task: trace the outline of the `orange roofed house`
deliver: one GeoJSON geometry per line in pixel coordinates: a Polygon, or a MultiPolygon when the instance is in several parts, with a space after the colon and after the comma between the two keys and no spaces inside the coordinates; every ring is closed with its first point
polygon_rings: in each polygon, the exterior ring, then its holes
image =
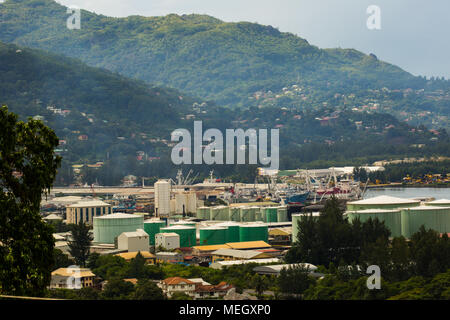
{"type": "Polygon", "coordinates": [[[174,293],[179,292],[183,293],[196,299],[211,298],[218,298],[227,294],[227,293],[233,286],[228,284],[225,282],[221,282],[217,285],[212,285],[206,282],[201,279],[186,279],[179,277],[172,277],[161,281],[158,285],[162,290],[167,297],[171,298],[174,293]]]}

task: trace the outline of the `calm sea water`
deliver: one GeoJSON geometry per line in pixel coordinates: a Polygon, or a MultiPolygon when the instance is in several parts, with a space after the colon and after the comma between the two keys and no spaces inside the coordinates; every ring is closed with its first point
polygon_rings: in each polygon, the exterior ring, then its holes
{"type": "Polygon", "coordinates": [[[404,198],[432,197],[436,199],[450,199],[450,188],[425,188],[427,187],[419,188],[407,188],[396,187],[392,188],[379,188],[367,189],[363,199],[371,198],[382,195],[387,195],[395,197],[404,198]]]}

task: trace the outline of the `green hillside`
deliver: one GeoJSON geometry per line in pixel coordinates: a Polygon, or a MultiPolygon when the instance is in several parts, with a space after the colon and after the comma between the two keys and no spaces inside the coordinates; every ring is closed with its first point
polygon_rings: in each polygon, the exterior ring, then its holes
{"type": "MultiPolygon", "coordinates": [[[[79,61],[34,49],[30,49],[0,42],[0,104],[8,106],[10,110],[20,115],[22,119],[35,116],[42,117],[47,124],[55,130],[60,139],[66,140],[70,150],[65,155],[70,161],[104,159],[109,151],[113,155],[134,153],[141,150],[148,153],[156,148],[149,146],[149,139],[162,137],[169,139],[170,132],[180,127],[186,127],[190,121],[184,120],[186,115],[191,113],[195,100],[172,89],[151,87],[142,82],[125,78],[109,71],[90,67],[79,61]],[[80,140],[82,135],[88,136],[86,141],[80,140]]],[[[214,107],[210,107],[209,114],[214,114],[214,107]]]]}
{"type": "MultiPolygon", "coordinates": [[[[99,161],[105,163],[102,169],[85,172],[81,181],[91,183],[97,180],[104,185],[119,184],[124,175],[133,174],[139,177],[162,177],[175,176],[177,168],[170,160],[170,132],[177,128],[193,129],[193,120],[202,120],[204,129],[217,128],[223,131],[227,128],[278,128],[280,132],[280,168],[312,167],[327,167],[331,165],[363,164],[386,158],[400,158],[406,156],[449,155],[448,135],[444,131],[432,133],[424,127],[414,128],[388,114],[356,112],[344,107],[323,107],[318,109],[305,110],[300,106],[288,108],[268,105],[261,108],[254,106],[233,110],[192,98],[172,89],[152,87],[142,82],[125,78],[106,70],[90,67],[80,61],[35,49],[0,43],[0,104],[5,104],[22,118],[38,117],[55,130],[62,142],[56,151],[63,156],[63,166],[57,180],[60,185],[72,181],[71,164],[92,164],[99,161]],[[414,147],[418,144],[425,145],[421,148],[414,147]]],[[[212,168],[219,176],[248,181],[254,181],[255,166],[197,166],[191,168],[206,177],[212,168]]]]}
{"type": "Polygon", "coordinates": [[[132,16],[125,18],[112,18],[88,12],[83,10],[81,16],[81,30],[69,30],[66,26],[67,15],[65,7],[51,0],[6,0],[0,7],[0,40],[26,46],[39,48],[73,57],[79,58],[90,65],[104,68],[151,83],[172,87],[190,94],[231,106],[246,106],[251,95],[260,90],[277,91],[288,85],[313,86],[317,92],[349,92],[386,87],[395,89],[424,87],[424,80],[413,76],[397,67],[379,60],[373,55],[366,55],[355,50],[333,49],[323,50],[311,45],[305,40],[293,34],[281,32],[272,27],[247,22],[229,23],[204,15],[170,15],[163,17],[150,17],[132,16]]]}

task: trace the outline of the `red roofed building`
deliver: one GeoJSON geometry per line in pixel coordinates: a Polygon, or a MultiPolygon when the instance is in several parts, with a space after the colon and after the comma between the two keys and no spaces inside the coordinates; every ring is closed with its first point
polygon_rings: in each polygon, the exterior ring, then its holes
{"type": "Polygon", "coordinates": [[[197,286],[194,292],[194,297],[195,299],[216,298],[222,297],[226,295],[229,290],[233,288],[233,286],[225,282],[221,282],[217,285],[197,285],[197,286]]]}
{"type": "Polygon", "coordinates": [[[170,299],[174,293],[179,292],[183,293],[196,299],[213,298],[217,298],[225,296],[227,293],[233,286],[225,282],[221,282],[216,285],[212,285],[206,282],[199,278],[197,279],[186,279],[179,277],[171,277],[161,281],[158,285],[162,290],[165,295],[170,299]]]}
{"type": "Polygon", "coordinates": [[[194,296],[194,292],[196,288],[196,283],[186,279],[179,277],[171,277],[161,281],[158,285],[162,290],[165,295],[169,298],[175,293],[178,292],[184,293],[190,296],[194,296]]]}

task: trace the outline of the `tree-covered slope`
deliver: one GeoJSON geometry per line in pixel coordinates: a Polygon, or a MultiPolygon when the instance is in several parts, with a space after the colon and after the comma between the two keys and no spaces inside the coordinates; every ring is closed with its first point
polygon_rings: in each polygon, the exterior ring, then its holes
{"type": "MultiPolygon", "coordinates": [[[[143,82],[128,79],[106,70],[90,67],[80,61],[34,49],[30,49],[0,42],[0,104],[8,106],[10,110],[18,114],[22,119],[39,116],[56,132],[60,139],[67,140],[70,152],[64,156],[75,162],[81,158],[90,159],[104,159],[107,152],[111,152],[111,156],[118,154],[127,154],[142,150],[149,151],[149,139],[162,137],[170,139],[170,132],[180,127],[186,127],[188,123],[185,116],[192,112],[194,100],[172,89],[151,87],[143,82]],[[87,139],[80,137],[86,135],[87,139]]],[[[214,114],[214,107],[210,107],[209,114],[214,114]]]]}
{"type": "Polygon", "coordinates": [[[224,105],[245,106],[253,93],[262,90],[279,90],[285,86],[295,84],[312,86],[318,91],[346,91],[387,87],[392,88],[421,88],[425,80],[413,76],[397,67],[379,60],[373,55],[366,55],[355,50],[333,49],[323,50],[311,45],[305,40],[293,34],[281,32],[272,27],[247,22],[227,23],[208,16],[198,15],[170,15],[163,17],[150,17],[132,16],[125,18],[112,18],[81,10],[81,30],[69,30],[66,26],[67,8],[51,0],[6,0],[0,7],[0,40],[27,46],[40,48],[78,58],[91,65],[101,67],[148,82],[176,88],[191,94],[216,101],[224,105]]]}

